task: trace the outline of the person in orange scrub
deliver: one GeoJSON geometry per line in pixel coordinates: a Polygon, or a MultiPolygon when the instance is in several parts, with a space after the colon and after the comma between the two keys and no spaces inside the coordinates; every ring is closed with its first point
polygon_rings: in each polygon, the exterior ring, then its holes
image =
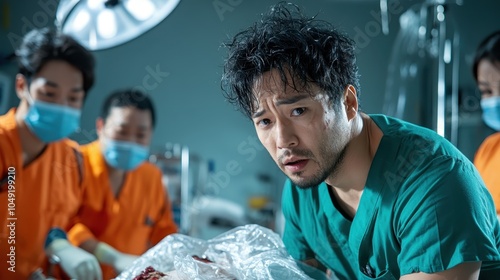
{"type": "Polygon", "coordinates": [[[68,233],[69,240],[74,244],[94,254],[101,263],[104,279],[111,279],[130,266],[134,260],[169,234],[177,232],[177,227],[173,220],[172,212],[166,189],[163,185],[161,171],[154,165],[146,161],[149,155],[149,147],[155,123],[155,112],[150,98],[143,93],[132,89],[124,89],[112,93],[104,103],[100,117],[96,122],[98,140],[82,147],[84,158],[86,177],[85,190],[82,207],[79,212],[77,222],[68,233]]]}
{"type": "Polygon", "coordinates": [[[490,35],[481,42],[477,49],[473,65],[473,73],[476,81],[481,92],[481,107],[483,111],[483,119],[486,124],[497,132],[486,138],[480,146],[474,158],[474,163],[485,183],[491,193],[495,203],[497,213],[500,218],[500,132],[500,93],[500,30],[490,35]]]}
{"type": "Polygon", "coordinates": [[[71,278],[82,279],[101,279],[101,272],[97,259],[86,251],[72,245],[67,241],[64,229],[69,225],[71,219],[77,212],[80,205],[83,163],[76,144],[66,138],[79,127],[81,109],[87,94],[94,81],[94,57],[71,37],[45,29],[33,30],[26,34],[16,54],[19,64],[19,70],[15,80],[15,89],[20,100],[18,107],[13,108],[0,118],[0,219],[2,223],[0,230],[0,279],[33,279],[50,273],[46,256],[51,256],[71,278]]]}

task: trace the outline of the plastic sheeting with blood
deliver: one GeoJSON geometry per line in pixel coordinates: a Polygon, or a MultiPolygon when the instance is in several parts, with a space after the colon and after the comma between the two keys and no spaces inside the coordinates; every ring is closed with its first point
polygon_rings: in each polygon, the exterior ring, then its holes
{"type": "Polygon", "coordinates": [[[267,228],[257,225],[247,225],[237,227],[209,240],[203,240],[180,234],[173,234],[166,237],[159,243],[144,254],[134,262],[132,267],[120,274],[116,279],[121,280],[130,280],[139,275],[148,267],[152,267],[157,271],[167,274],[163,279],[195,279],[206,280],[217,279],[238,280],[296,279],[336,279],[316,269],[308,268],[306,274],[296,262],[287,252],[279,235],[267,228]]]}

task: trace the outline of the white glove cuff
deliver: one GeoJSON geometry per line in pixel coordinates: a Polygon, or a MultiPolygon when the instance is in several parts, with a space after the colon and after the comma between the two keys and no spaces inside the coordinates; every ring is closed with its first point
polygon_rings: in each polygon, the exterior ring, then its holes
{"type": "Polygon", "coordinates": [[[57,255],[58,252],[60,252],[66,248],[73,246],[65,239],[61,239],[63,238],[59,239],[56,239],[49,244],[46,249],[46,253],[49,255],[57,255]]]}
{"type": "Polygon", "coordinates": [[[96,247],[94,254],[98,261],[109,265],[114,265],[115,262],[119,254],[119,252],[109,245],[103,242],[99,242],[96,247]]]}

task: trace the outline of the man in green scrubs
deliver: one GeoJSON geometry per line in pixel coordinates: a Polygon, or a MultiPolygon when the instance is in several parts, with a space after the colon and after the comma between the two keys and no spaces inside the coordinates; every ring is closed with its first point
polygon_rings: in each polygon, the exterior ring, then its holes
{"type": "Polygon", "coordinates": [[[259,138],[279,167],[288,177],[283,191],[282,206],[286,221],[283,239],[289,253],[296,259],[331,270],[339,279],[500,279],[500,229],[492,199],[478,173],[470,161],[445,139],[430,130],[385,115],[369,115],[359,111],[359,84],[354,42],[325,22],[305,17],[292,5],[278,4],[256,24],[235,36],[227,45],[229,52],[224,68],[223,85],[227,98],[235,103],[253,121],[259,138]]]}

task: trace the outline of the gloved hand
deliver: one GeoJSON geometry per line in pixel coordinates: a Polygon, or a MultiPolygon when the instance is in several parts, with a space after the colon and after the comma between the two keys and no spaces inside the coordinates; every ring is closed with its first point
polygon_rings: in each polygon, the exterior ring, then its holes
{"type": "Polygon", "coordinates": [[[94,254],[99,261],[106,264],[111,265],[115,270],[118,275],[130,267],[134,261],[138,258],[138,256],[122,253],[115,249],[109,245],[103,242],[99,242],[95,249],[94,254]]]}
{"type": "Polygon", "coordinates": [[[46,249],[47,254],[57,256],[60,260],[60,265],[67,275],[73,279],[84,280],[102,280],[102,272],[96,257],[82,249],[79,248],[72,245],[65,239],[55,239],[46,249]]]}

